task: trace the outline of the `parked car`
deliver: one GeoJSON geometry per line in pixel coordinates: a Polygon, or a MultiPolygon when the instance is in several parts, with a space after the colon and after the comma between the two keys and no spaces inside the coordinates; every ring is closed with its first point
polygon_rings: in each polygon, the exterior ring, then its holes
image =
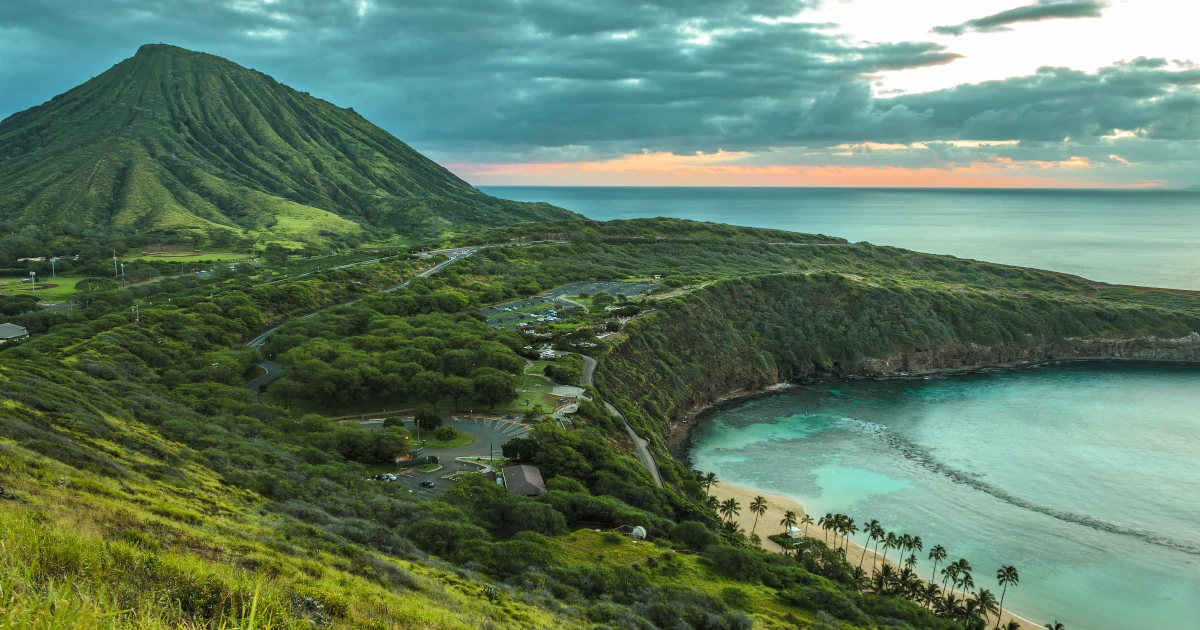
{"type": "Polygon", "coordinates": [[[420,481],[419,485],[426,488],[433,488],[435,484],[434,483],[434,482],[430,480],[426,480],[421,482],[420,481]]]}

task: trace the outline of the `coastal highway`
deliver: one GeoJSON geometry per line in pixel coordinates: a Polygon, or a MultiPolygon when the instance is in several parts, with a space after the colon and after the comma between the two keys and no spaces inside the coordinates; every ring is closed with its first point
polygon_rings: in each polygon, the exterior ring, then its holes
{"type": "MultiPolygon", "coordinates": [[[[634,446],[640,461],[650,474],[659,488],[663,486],[659,470],[651,452],[648,447],[649,441],[638,436],[619,411],[605,400],[604,404],[610,415],[622,421],[634,446]]],[[[597,366],[597,362],[594,358],[584,355],[580,355],[584,362],[584,369],[581,382],[585,387],[593,384],[594,372],[597,366]]]]}

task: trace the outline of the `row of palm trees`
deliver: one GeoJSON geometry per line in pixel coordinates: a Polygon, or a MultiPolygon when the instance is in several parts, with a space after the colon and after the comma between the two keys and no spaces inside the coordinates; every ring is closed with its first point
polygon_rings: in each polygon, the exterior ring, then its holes
{"type": "MultiPolygon", "coordinates": [[[[964,558],[945,564],[939,575],[938,566],[949,557],[942,544],[931,547],[927,557],[933,564],[929,581],[923,581],[913,572],[918,560],[916,553],[924,552],[924,543],[921,537],[887,531],[879,521],[872,519],[860,527],[853,518],[843,514],[826,513],[814,523],[825,530],[825,545],[830,546],[829,537],[833,536],[832,548],[841,552],[844,558],[848,551],[849,537],[861,531],[868,537],[859,565],[853,569],[860,588],[869,588],[881,594],[904,596],[931,609],[937,614],[962,621],[968,630],[984,629],[995,615],[994,629],[1000,630],[1001,613],[1008,586],[1019,585],[1019,573],[1013,565],[1003,565],[996,571],[996,580],[1002,591],[998,600],[990,590],[983,588],[973,591],[975,584],[970,563],[964,558]],[[892,549],[902,553],[898,569],[887,563],[887,555],[892,549]],[[866,553],[873,545],[872,564],[869,576],[863,569],[866,553]],[[940,575],[942,579],[940,588],[936,579],[940,575]]],[[[734,529],[733,519],[740,514],[740,504],[732,497],[722,501],[711,495],[711,488],[719,483],[717,476],[711,472],[697,476],[707,495],[706,503],[724,517],[727,528],[734,529]]],[[[786,536],[803,524],[802,536],[807,537],[808,526],[814,524],[813,518],[806,514],[798,518],[794,511],[788,510],[780,522],[786,536]]],[[[759,518],[767,512],[767,503],[764,497],[756,496],[748,507],[755,516],[751,534],[755,532],[759,518]]],[[[1046,630],[1064,630],[1064,625],[1056,620],[1051,624],[1045,624],[1046,630]]],[[[1007,630],[1018,630],[1021,624],[1011,619],[1003,628],[1007,630]]]]}
{"type": "MultiPolygon", "coordinates": [[[[995,628],[1000,629],[1000,614],[1008,587],[1019,585],[1019,573],[1015,567],[1006,564],[997,570],[996,579],[1002,591],[999,601],[989,589],[981,588],[972,594],[975,584],[969,560],[961,558],[944,566],[939,575],[937,566],[946,560],[948,553],[942,545],[934,545],[927,554],[933,565],[929,580],[925,583],[913,572],[918,560],[916,553],[925,550],[921,536],[888,532],[875,518],[858,528],[854,519],[842,514],[827,514],[816,521],[818,525],[826,530],[826,545],[831,533],[834,537],[834,549],[847,553],[849,536],[860,531],[867,533],[866,550],[874,546],[869,577],[862,567],[866,556],[864,552],[855,571],[860,582],[866,582],[873,590],[884,594],[905,596],[928,607],[936,613],[965,622],[968,628],[985,626],[995,614],[995,628]],[[887,564],[887,553],[892,550],[901,551],[900,569],[887,564]],[[937,585],[937,575],[942,577],[941,587],[937,585]],[[875,565],[880,559],[878,571],[875,565]]],[[[796,525],[796,515],[789,510],[780,524],[789,533],[796,525]]],[[[1062,630],[1062,623],[1045,624],[1051,630],[1062,630]]],[[[1019,628],[1019,624],[1011,619],[1005,628],[1019,628]]]]}

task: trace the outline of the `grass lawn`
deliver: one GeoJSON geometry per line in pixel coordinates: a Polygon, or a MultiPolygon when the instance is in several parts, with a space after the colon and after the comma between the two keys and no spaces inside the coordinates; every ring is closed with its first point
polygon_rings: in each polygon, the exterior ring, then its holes
{"type": "Polygon", "coordinates": [[[545,367],[554,363],[553,361],[541,360],[537,360],[530,366],[525,369],[525,374],[530,374],[543,375],[545,367]]]}
{"type": "MultiPolygon", "coordinates": [[[[460,430],[458,437],[449,441],[444,441],[433,438],[427,438],[425,446],[428,449],[448,449],[465,447],[475,443],[477,436],[460,430]]],[[[424,437],[425,432],[422,432],[424,437]]]]}
{"type": "Polygon", "coordinates": [[[0,278],[0,296],[5,296],[21,294],[33,295],[44,301],[61,302],[75,293],[75,285],[84,278],[74,277],[62,277],[52,278],[47,275],[44,279],[40,274],[37,278],[37,290],[33,290],[28,282],[21,283],[22,279],[29,280],[28,274],[18,277],[8,277],[0,278]]]}
{"type": "Polygon", "coordinates": [[[494,410],[483,410],[495,412],[526,412],[534,405],[541,405],[548,414],[555,408],[555,398],[549,394],[553,386],[543,378],[527,374],[517,377],[518,398],[513,401],[497,404],[494,410]]]}

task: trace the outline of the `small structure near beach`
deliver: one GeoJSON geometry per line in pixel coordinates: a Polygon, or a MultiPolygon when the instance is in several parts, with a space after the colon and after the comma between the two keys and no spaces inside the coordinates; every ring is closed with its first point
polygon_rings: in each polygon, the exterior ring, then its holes
{"type": "Polygon", "coordinates": [[[503,468],[502,473],[504,484],[510,493],[526,496],[536,496],[546,492],[546,488],[539,469],[535,466],[527,465],[517,465],[503,468]]]}

